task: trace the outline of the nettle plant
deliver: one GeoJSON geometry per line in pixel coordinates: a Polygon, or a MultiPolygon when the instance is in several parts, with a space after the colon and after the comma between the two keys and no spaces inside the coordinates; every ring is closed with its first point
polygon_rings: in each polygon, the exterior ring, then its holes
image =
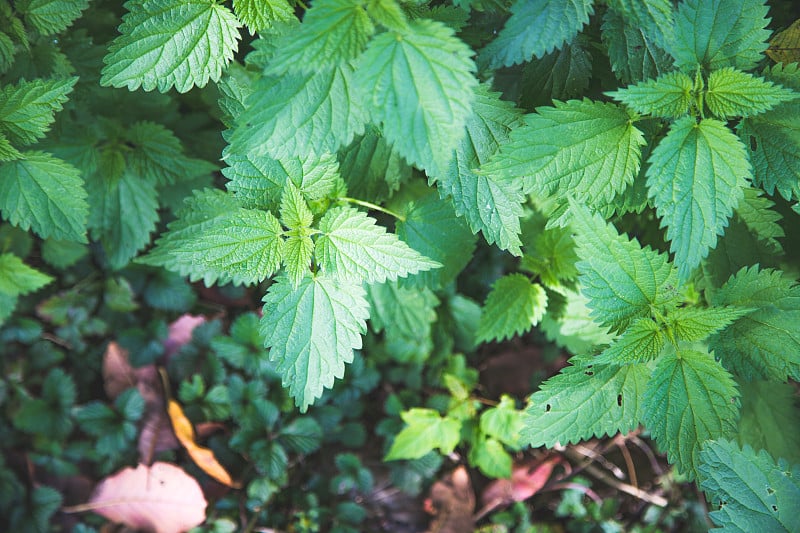
{"type": "MultiPolygon", "coordinates": [[[[680,473],[699,481],[719,509],[712,514],[717,523],[746,529],[757,522],[799,529],[790,505],[798,496],[798,416],[789,380],[800,380],[800,289],[778,238],[794,239],[800,183],[800,73],[797,64],[771,64],[764,54],[771,34],[766,1],[662,0],[519,0],[510,6],[480,0],[433,3],[386,0],[315,0],[309,7],[273,0],[143,0],[128,1],[117,35],[93,34],[103,16],[89,11],[67,32],[89,2],[28,0],[0,3],[0,211],[5,220],[44,239],[42,252],[54,267],[68,266],[90,239],[111,270],[135,263],[162,267],[204,284],[261,284],[265,289],[261,333],[275,369],[303,412],[344,373],[368,328],[387,337],[417,323],[428,337],[437,312],[457,296],[457,277],[474,256],[479,239],[507,253],[512,272],[500,272],[486,299],[476,334],[484,343],[523,334],[538,324],[548,336],[575,354],[568,367],[531,396],[522,423],[507,399],[502,405],[513,428],[484,428],[469,439],[508,464],[504,445],[552,446],[632,429],[642,423],[680,473]],[[212,186],[212,163],[186,154],[182,143],[204,118],[162,115],[169,98],[209,85],[197,98],[216,99],[222,124],[224,188],[212,186]],[[175,217],[147,250],[161,213],[172,209],[175,217]],[[233,61],[243,37],[253,46],[242,62],[233,61]],[[62,106],[67,106],[46,140],[42,140],[62,106]]],[[[8,317],[18,298],[52,280],[7,247],[0,257],[2,314],[8,317]]],[[[463,412],[410,411],[404,418],[449,427],[446,439],[428,438],[425,446],[447,452],[457,445],[463,412]]],[[[424,450],[395,445],[389,458],[420,456],[424,450]]],[[[201,136],[197,144],[214,150],[219,143],[201,136]]],[[[414,443],[407,432],[398,442],[414,443]]]]}

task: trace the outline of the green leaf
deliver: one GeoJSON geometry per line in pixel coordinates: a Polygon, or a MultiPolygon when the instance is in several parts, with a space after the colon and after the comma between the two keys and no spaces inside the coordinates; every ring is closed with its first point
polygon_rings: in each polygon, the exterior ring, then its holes
{"type": "MultiPolygon", "coordinates": [[[[404,8],[397,0],[368,0],[366,4],[367,11],[371,18],[377,23],[392,31],[407,31],[409,28],[407,18],[405,14],[404,8]]],[[[433,16],[433,9],[426,14],[431,18],[437,18],[433,16]]]]}
{"type": "Polygon", "coordinates": [[[0,163],[7,161],[12,161],[18,159],[22,159],[23,157],[22,153],[12,146],[10,142],[4,135],[0,130],[0,163]]]}
{"type": "Polygon", "coordinates": [[[72,24],[88,6],[89,0],[22,0],[16,2],[16,9],[23,14],[25,21],[43,35],[51,35],[61,32],[72,24]]]}
{"type": "Polygon", "coordinates": [[[0,292],[0,325],[3,325],[15,310],[18,300],[18,296],[13,296],[4,292],[0,292]]]}
{"type": "Polygon", "coordinates": [[[461,422],[453,418],[443,417],[437,412],[431,409],[421,408],[413,408],[400,414],[407,425],[395,438],[389,451],[385,457],[385,461],[404,459],[418,459],[435,449],[439,449],[441,453],[446,455],[452,451],[460,440],[461,422]]]}
{"type": "Polygon", "coordinates": [[[410,247],[443,267],[410,276],[401,285],[414,286],[425,286],[435,289],[445,285],[456,278],[472,257],[476,240],[462,219],[457,217],[450,203],[443,201],[434,194],[429,193],[421,199],[411,202],[405,207],[404,218],[396,224],[396,235],[410,247]]]}
{"type": "Polygon", "coordinates": [[[695,307],[685,307],[672,310],[667,317],[667,322],[669,327],[676,339],[688,341],[701,341],[713,334],[723,329],[733,322],[753,311],[751,308],[716,306],[707,308],[695,307]]]}
{"type": "Polygon", "coordinates": [[[89,225],[93,239],[101,240],[112,268],[122,268],[142,249],[149,243],[151,232],[155,231],[158,218],[158,194],[153,184],[134,175],[124,169],[121,175],[116,176],[98,172],[86,182],[89,195],[89,200],[93,208],[90,214],[89,225]]]}
{"type": "Polygon", "coordinates": [[[512,14],[497,37],[480,54],[491,70],[503,66],[510,66],[527,61],[534,57],[541,57],[573,39],[585,24],[589,23],[589,17],[593,12],[592,2],[588,0],[545,0],[534,2],[523,0],[517,0],[511,7],[512,14]]]}
{"type": "Polygon", "coordinates": [[[386,141],[374,126],[369,126],[364,135],[356,138],[351,145],[339,151],[339,161],[341,174],[346,180],[348,192],[351,196],[358,198],[369,198],[373,201],[379,202],[391,196],[411,175],[412,169],[402,158],[386,141]]]}
{"type": "Polygon", "coordinates": [[[742,406],[737,438],[740,445],[749,445],[756,449],[766,449],[773,457],[781,458],[793,463],[800,463],[800,450],[797,445],[800,440],[800,413],[795,396],[795,390],[792,384],[775,383],[774,381],[740,381],[739,385],[742,393],[742,406]]]}
{"type": "Polygon", "coordinates": [[[776,238],[785,236],[784,230],[778,222],[782,220],[782,216],[776,211],[771,209],[775,204],[768,198],[763,196],[763,192],[759,189],[749,187],[744,189],[744,197],[739,203],[736,209],[736,213],[749,230],[761,240],[767,243],[777,252],[783,249],[776,238]]]}
{"type": "Polygon", "coordinates": [[[15,255],[8,253],[0,254],[0,292],[13,297],[26,294],[35,291],[53,281],[52,277],[24,264],[22,260],[15,255]]]}
{"type": "Polygon", "coordinates": [[[513,460],[511,456],[499,441],[493,438],[482,438],[472,443],[468,456],[469,464],[478,467],[484,475],[494,479],[505,478],[511,478],[513,460]]]}
{"type": "Polygon", "coordinates": [[[319,155],[309,154],[299,157],[285,157],[274,159],[268,156],[241,155],[227,149],[224,158],[229,166],[222,169],[222,173],[231,181],[226,186],[241,202],[244,207],[276,210],[279,206],[280,199],[287,182],[291,181],[304,196],[312,200],[324,198],[334,190],[339,176],[339,167],[335,156],[329,153],[319,155]]]}
{"type": "Polygon", "coordinates": [[[291,183],[287,183],[281,198],[280,209],[280,218],[282,223],[290,229],[302,229],[309,228],[313,222],[313,214],[308,207],[300,190],[291,183]]]}
{"type": "Polygon", "coordinates": [[[274,22],[281,22],[293,20],[295,18],[293,9],[286,0],[233,0],[233,10],[239,20],[246,25],[252,35],[263,30],[271,28],[274,22]]]}
{"type": "Polygon", "coordinates": [[[777,271],[767,269],[762,271],[756,266],[742,269],[728,280],[722,288],[712,294],[711,303],[715,306],[730,305],[757,309],[751,313],[738,319],[710,340],[710,346],[726,367],[747,378],[763,378],[785,382],[788,376],[797,381],[800,377],[800,286],[777,271]]]}
{"type": "Polygon", "coordinates": [[[283,35],[277,44],[278,50],[275,56],[267,66],[266,72],[271,75],[279,75],[289,72],[311,73],[320,70],[343,65],[356,58],[366,47],[368,41],[375,29],[362,2],[354,0],[317,0],[306,12],[298,30],[283,35]]]}
{"type": "Polygon", "coordinates": [[[629,87],[620,89],[606,94],[629,107],[639,113],[669,118],[685,115],[694,99],[692,92],[694,84],[693,80],[685,74],[680,72],[669,72],[654,80],[650,79],[629,87]]]}
{"type": "Polygon", "coordinates": [[[366,332],[366,320],[368,316],[368,306],[363,288],[359,285],[347,283],[322,276],[307,276],[302,279],[296,287],[285,277],[279,277],[269,288],[265,296],[261,329],[265,344],[270,350],[270,359],[276,366],[276,370],[282,377],[283,385],[295,399],[296,405],[304,412],[322,393],[324,388],[331,388],[335,378],[343,377],[345,364],[353,361],[353,349],[361,349],[362,341],[360,335],[366,332]]]}
{"type": "Polygon", "coordinates": [[[31,144],[43,137],[53,122],[55,113],[62,110],[62,106],[67,100],[67,96],[72,90],[78,77],[45,80],[38,79],[28,82],[23,79],[15,85],[6,85],[0,89],[0,134],[7,138],[10,142],[25,145],[31,144]]]}
{"type": "Polygon", "coordinates": [[[262,281],[276,272],[279,267],[283,253],[283,244],[280,236],[282,229],[276,218],[268,212],[241,208],[233,197],[218,190],[206,189],[187,199],[184,209],[178,214],[177,220],[169,224],[169,230],[157,240],[155,248],[147,255],[139,259],[141,263],[157,266],[163,266],[195,281],[201,278],[208,287],[217,281],[221,283],[250,284],[262,281]]]}
{"type": "Polygon", "coordinates": [[[743,70],[751,70],[762,59],[771,32],[765,28],[769,20],[766,16],[769,9],[763,0],[685,0],[679,5],[675,19],[675,28],[668,50],[675,59],[675,65],[685,71],[693,71],[698,65],[708,70],[714,70],[730,66],[743,70]]]}
{"type": "Polygon", "coordinates": [[[363,133],[367,119],[362,98],[356,93],[354,72],[348,63],[338,67],[323,69],[307,73],[293,73],[280,76],[264,76],[258,79],[246,101],[246,111],[239,117],[238,124],[231,138],[232,149],[237,153],[252,156],[267,155],[283,159],[287,157],[308,157],[309,153],[321,154],[325,152],[334,152],[341,146],[349,144],[356,135],[363,133]]]}
{"type": "Polygon", "coordinates": [[[738,116],[746,117],[760,114],[773,108],[781,103],[793,100],[800,97],[800,93],[794,91],[744,72],[729,67],[714,71],[709,76],[706,97],[706,103],[713,114],[720,118],[728,118],[738,116]]]}
{"type": "MultiPolygon", "coordinates": [[[[747,118],[740,123],[739,134],[745,145],[750,147],[749,156],[754,168],[753,183],[772,195],[776,189],[786,200],[800,196],[800,102],[796,100],[779,105],[773,109],[757,116],[747,118]]],[[[765,70],[764,74],[767,80],[792,88],[796,92],[800,91],[800,65],[775,65],[770,69],[765,70]]]]}
{"type": "Polygon", "coordinates": [[[709,496],[715,510],[710,513],[712,520],[726,531],[745,533],[755,531],[800,531],[800,515],[796,512],[800,494],[800,465],[791,466],[783,460],[776,463],[766,451],[755,452],[748,445],[741,449],[732,441],[719,440],[708,442],[700,454],[700,486],[709,496]]]}
{"type": "Polygon", "coordinates": [[[180,94],[189,91],[193,86],[204,87],[209,80],[218,81],[224,68],[231,60],[238,46],[240,24],[234,15],[225,7],[212,0],[129,0],[125,5],[129,12],[123,16],[123,21],[118,30],[122,33],[112,41],[103,60],[105,64],[100,81],[102,86],[126,87],[132,91],[142,87],[146,92],[157,88],[162,94],[174,86],[180,94]]]}
{"type": "Polygon", "coordinates": [[[202,159],[191,158],[184,155],[181,143],[173,133],[162,125],[151,122],[135,122],[126,131],[126,137],[133,149],[126,154],[126,162],[131,172],[142,178],[163,185],[190,179],[200,175],[209,174],[218,168],[214,165],[202,159]]]}
{"type": "Polygon", "coordinates": [[[53,266],[60,269],[64,269],[74,264],[87,255],[88,251],[86,244],[69,241],[48,239],[43,242],[41,250],[44,261],[53,266]]]}
{"type": "Polygon", "coordinates": [[[632,322],[622,335],[613,342],[610,346],[594,359],[594,364],[611,364],[615,365],[646,362],[657,358],[666,345],[668,339],[663,326],[649,318],[639,318],[632,322]]]}
{"type": "Polygon", "coordinates": [[[521,434],[522,442],[535,447],[574,443],[596,436],[613,435],[619,432],[627,433],[639,425],[644,415],[640,400],[651,371],[646,364],[634,364],[622,366],[586,366],[573,358],[573,365],[567,367],[558,374],[544,382],[539,390],[531,396],[526,411],[525,426],[521,434]]]}
{"type": "Polygon", "coordinates": [[[319,223],[318,228],[321,233],[316,242],[316,258],[322,272],[327,272],[331,277],[354,282],[380,283],[442,266],[441,264],[426,258],[377,224],[376,220],[353,208],[347,207],[336,207],[328,210],[319,223]]]}
{"type": "Polygon", "coordinates": [[[608,0],[608,7],[621,15],[627,24],[633,27],[641,28],[644,35],[659,47],[665,48],[672,36],[674,30],[673,23],[673,7],[670,0],[608,0]]]}
{"type": "Polygon", "coordinates": [[[632,83],[657,77],[672,69],[672,59],[667,52],[653,42],[644,32],[641,26],[628,22],[617,12],[613,10],[606,10],[601,28],[602,41],[608,49],[608,54],[612,69],[619,80],[626,84],[632,83]]]}
{"type": "Polygon", "coordinates": [[[547,296],[541,285],[533,283],[525,276],[521,274],[509,274],[496,281],[488,295],[484,305],[478,329],[476,334],[478,342],[485,342],[493,340],[501,341],[526,332],[541,320],[547,305],[547,296]]]}
{"type": "Polygon", "coordinates": [[[534,59],[525,64],[520,83],[522,84],[519,102],[522,107],[529,109],[533,109],[542,105],[550,105],[553,100],[562,100],[577,97],[583,94],[588,87],[592,72],[592,58],[587,48],[589,44],[588,40],[580,35],[568,44],[564,44],[561,48],[549,53],[538,59],[534,59]]]}
{"type": "Polygon", "coordinates": [[[680,277],[685,279],[716,244],[718,235],[722,235],[732,213],[742,196],[747,183],[744,177],[750,175],[751,168],[743,145],[724,123],[714,119],[706,119],[697,123],[694,117],[687,116],[676,121],[667,135],[652,152],[647,173],[647,185],[663,227],[667,226],[667,237],[671,242],[670,250],[674,253],[680,277]]]}
{"type": "Polygon", "coordinates": [[[499,441],[513,449],[519,449],[520,443],[520,433],[524,426],[525,421],[524,412],[516,409],[515,402],[511,396],[503,395],[499,404],[495,407],[490,408],[481,413],[479,425],[481,431],[487,435],[499,441]]]}
{"type": "Polygon", "coordinates": [[[632,125],[632,120],[627,111],[619,106],[586,100],[574,100],[567,102],[555,102],[555,107],[540,107],[535,114],[525,115],[525,125],[512,131],[510,140],[490,162],[482,167],[481,172],[494,178],[523,179],[523,192],[550,195],[558,191],[569,191],[579,201],[609,201],[632,182],[640,167],[641,146],[646,144],[642,133],[632,125]]]}
{"type": "Polygon", "coordinates": [[[546,287],[559,290],[567,286],[573,287],[578,277],[578,271],[575,265],[579,259],[575,250],[575,243],[569,228],[555,226],[550,228],[546,227],[547,219],[543,216],[535,216],[528,218],[523,226],[523,248],[524,254],[520,267],[539,276],[542,282],[546,287]]]}
{"type": "Polygon", "coordinates": [[[610,326],[617,331],[623,331],[631,321],[637,318],[648,318],[651,314],[651,307],[660,308],[673,305],[679,298],[676,289],[678,280],[676,270],[668,261],[666,255],[655,252],[648,247],[643,249],[637,242],[618,234],[615,228],[596,214],[592,215],[583,207],[571,200],[570,209],[573,215],[571,222],[578,235],[576,239],[577,251],[581,261],[576,265],[580,273],[579,281],[584,295],[589,298],[589,306],[592,310],[592,315],[599,323],[610,326]]]}
{"type": "Polygon", "coordinates": [[[315,244],[311,237],[307,235],[307,231],[301,230],[289,231],[284,248],[284,264],[287,275],[294,286],[298,286],[304,278],[310,274],[311,270],[311,262],[314,254],[315,244]]]}
{"type": "Polygon", "coordinates": [[[644,400],[645,424],[661,448],[666,450],[669,461],[682,473],[693,479],[697,473],[699,451],[705,441],[735,434],[739,411],[739,394],[732,376],[708,354],[685,349],[666,354],[661,357],[646,388],[644,400]]]}
{"type": "Polygon", "coordinates": [[[437,318],[435,307],[439,304],[439,300],[429,288],[410,288],[400,287],[395,283],[389,283],[371,284],[366,287],[368,298],[371,304],[370,323],[373,330],[377,333],[383,331],[390,336],[394,335],[409,337],[426,337],[430,335],[431,325],[437,318]]]}
{"type": "Polygon", "coordinates": [[[521,255],[520,224],[519,219],[523,213],[522,205],[525,198],[517,181],[501,177],[497,178],[477,173],[473,170],[488,160],[509,137],[510,130],[519,124],[521,112],[511,104],[500,99],[498,93],[491,92],[483,84],[477,88],[473,111],[466,123],[466,135],[456,147],[453,158],[444,172],[434,176],[441,197],[451,196],[456,214],[464,216],[473,232],[482,231],[487,243],[496,243],[502,249],[510,251],[514,255],[521,255]]]}
{"type": "Polygon", "coordinates": [[[14,61],[15,45],[12,39],[4,32],[0,31],[0,74],[5,73],[12,65],[14,61]]]}
{"type": "Polygon", "coordinates": [[[434,174],[447,165],[454,149],[465,135],[464,127],[466,119],[470,115],[477,81],[473,75],[475,68],[470,48],[454,36],[452,30],[441,23],[419,18],[409,24],[410,31],[402,33],[389,31],[374,37],[356,63],[357,76],[356,81],[373,121],[382,125],[382,131],[395,150],[410,162],[434,174]]]}
{"type": "Polygon", "coordinates": [[[0,163],[0,211],[9,222],[25,230],[29,228],[42,237],[86,242],[86,224],[89,208],[86,199],[86,193],[78,170],[69,164],[46,153],[37,151],[31,151],[23,153],[24,159],[4,163],[0,163]]]}
{"type": "Polygon", "coordinates": [[[323,438],[323,430],[315,419],[307,416],[298,418],[282,428],[278,435],[278,442],[288,450],[303,454],[309,454],[319,449],[323,438]]]}

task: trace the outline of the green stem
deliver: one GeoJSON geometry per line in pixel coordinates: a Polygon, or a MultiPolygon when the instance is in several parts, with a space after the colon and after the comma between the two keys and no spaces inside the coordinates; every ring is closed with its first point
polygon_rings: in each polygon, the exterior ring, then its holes
{"type": "Polygon", "coordinates": [[[403,222],[407,219],[405,217],[395,212],[373,203],[349,197],[337,197],[336,201],[346,202],[362,206],[367,208],[373,210],[379,211],[389,215],[403,222]]]}

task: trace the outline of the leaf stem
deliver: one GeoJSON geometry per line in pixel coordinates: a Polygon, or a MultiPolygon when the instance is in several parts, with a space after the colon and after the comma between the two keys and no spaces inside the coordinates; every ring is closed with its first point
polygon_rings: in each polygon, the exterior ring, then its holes
{"type": "Polygon", "coordinates": [[[385,208],[376,204],[370,202],[349,197],[337,197],[336,201],[346,202],[362,206],[367,208],[371,210],[376,210],[382,212],[391,216],[399,220],[404,222],[406,220],[405,216],[385,208]]]}

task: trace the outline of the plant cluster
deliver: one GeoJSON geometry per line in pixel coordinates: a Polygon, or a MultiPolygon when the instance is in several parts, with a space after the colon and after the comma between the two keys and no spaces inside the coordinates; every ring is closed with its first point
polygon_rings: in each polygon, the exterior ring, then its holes
{"type": "MultiPolygon", "coordinates": [[[[800,68],[794,55],[800,27],[790,19],[792,2],[776,0],[588,0],[500,1],[296,0],[130,0],[122,6],[108,0],[0,0],[0,304],[2,443],[0,510],[13,530],[43,529],[63,502],[57,480],[81,474],[96,478],[154,455],[175,459],[175,449],[140,449],[154,401],[136,387],[103,396],[105,345],[113,339],[126,349],[133,367],[163,366],[168,376],[158,403],[176,397],[191,422],[219,422],[226,434],[209,437],[209,449],[243,484],[249,522],[308,532],[327,527],[356,532],[368,519],[362,499],[376,483],[363,461],[382,459],[393,483],[416,493],[456,448],[488,478],[509,478],[522,449],[551,448],[643,427],[682,477],[696,482],[709,499],[713,523],[736,530],[798,530],[800,416],[795,401],[800,377],[800,232],[800,68]],[[483,398],[478,371],[481,344],[543,337],[572,355],[566,367],[524,398],[483,398]],[[170,348],[172,319],[190,311],[211,316],[175,354],[170,348]],[[326,473],[304,470],[302,459],[322,449],[336,457],[326,473]],[[381,449],[359,454],[372,430],[385,439],[381,449]],[[282,504],[299,512],[295,523],[270,512],[282,504]],[[319,498],[333,498],[337,506],[320,507],[319,498]]],[[[218,531],[241,510],[229,494],[208,510],[218,531]]],[[[599,520],[612,520],[614,508],[575,506],[599,520]]],[[[521,524],[531,519],[519,506],[505,515],[521,524]]]]}

